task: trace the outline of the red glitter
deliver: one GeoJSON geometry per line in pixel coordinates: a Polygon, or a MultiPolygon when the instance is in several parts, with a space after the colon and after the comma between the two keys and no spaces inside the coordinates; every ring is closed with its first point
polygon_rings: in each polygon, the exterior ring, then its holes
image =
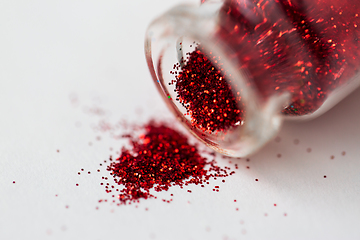
{"type": "MultiPolygon", "coordinates": [[[[191,53],[187,53],[188,57],[185,62],[184,58],[181,62],[187,64],[179,71],[171,71],[172,74],[176,74],[176,80],[171,81],[170,84],[175,84],[175,90],[178,95],[176,99],[187,109],[187,115],[191,116],[192,125],[206,132],[222,131],[239,124],[243,118],[242,113],[244,112],[238,107],[241,100],[241,95],[234,96],[231,87],[225,78],[224,74],[216,68],[205,54],[199,49],[191,53]]],[[[180,63],[174,65],[174,70],[180,69],[180,63]]]]}
{"type": "Polygon", "coordinates": [[[225,0],[219,15],[221,29],[218,34],[220,38],[236,52],[233,56],[249,74],[254,85],[265,99],[277,92],[282,92],[286,91],[292,93],[292,102],[283,112],[284,114],[301,115],[313,112],[319,108],[326,98],[334,89],[350,80],[358,72],[360,65],[359,22],[359,3],[355,0],[340,1],[336,0],[271,0],[259,1],[225,0]]]}
{"type": "MultiPolygon", "coordinates": [[[[151,188],[157,191],[166,191],[172,186],[176,185],[182,187],[189,184],[202,184],[211,178],[218,177],[225,177],[229,175],[226,170],[216,166],[214,160],[210,161],[200,155],[199,151],[196,146],[189,143],[187,137],[163,123],[156,123],[152,121],[143,127],[136,126],[137,131],[142,128],[145,132],[138,137],[132,135],[128,138],[132,146],[132,149],[123,148],[119,157],[114,161],[110,160],[110,164],[107,169],[113,177],[115,182],[123,187],[119,192],[118,198],[121,204],[136,202],[142,198],[146,199],[155,197],[150,192],[151,188]]],[[[112,192],[106,185],[106,192],[112,192]]]]}
{"type": "MultiPolygon", "coordinates": [[[[261,99],[266,100],[272,95],[287,92],[291,93],[291,101],[281,112],[286,115],[304,115],[312,113],[318,109],[333,90],[348,82],[358,73],[360,66],[360,53],[359,2],[354,0],[341,1],[337,0],[268,0],[260,1],[224,0],[218,16],[218,30],[215,36],[232,50],[227,53],[230,61],[242,63],[238,68],[245,72],[249,82],[245,83],[256,89],[261,99]]],[[[168,84],[176,84],[177,99],[187,110],[186,115],[190,115],[193,127],[209,132],[223,131],[236,126],[243,121],[245,113],[240,93],[234,91],[219,58],[203,51],[203,47],[199,46],[193,52],[187,53],[188,57],[175,64],[173,70],[169,72],[175,75],[175,79],[168,84]]]]}

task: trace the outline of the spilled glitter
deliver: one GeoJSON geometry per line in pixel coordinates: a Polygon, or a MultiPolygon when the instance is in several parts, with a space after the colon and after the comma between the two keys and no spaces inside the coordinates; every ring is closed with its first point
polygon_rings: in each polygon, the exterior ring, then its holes
{"type": "MultiPolygon", "coordinates": [[[[114,159],[110,157],[109,161],[104,161],[107,165],[107,169],[115,183],[110,185],[108,177],[102,177],[103,181],[100,185],[104,186],[107,193],[111,194],[114,199],[113,202],[118,202],[118,205],[136,203],[141,199],[158,198],[153,194],[156,192],[166,191],[173,186],[178,186],[182,188],[191,184],[204,186],[205,184],[209,184],[209,179],[223,178],[236,173],[228,167],[220,168],[216,163],[214,154],[207,154],[213,158],[211,159],[202,156],[202,152],[198,149],[197,145],[191,144],[186,136],[162,122],[151,121],[143,126],[132,125],[129,130],[130,134],[122,134],[122,136],[129,141],[131,147],[123,147],[118,158],[114,159]]],[[[213,191],[219,192],[219,186],[215,186],[213,191]]],[[[164,202],[170,203],[172,199],[169,200],[163,199],[164,202]]],[[[101,200],[98,202],[107,202],[107,200],[101,200]]],[[[187,190],[189,194],[193,190],[187,190]]]]}

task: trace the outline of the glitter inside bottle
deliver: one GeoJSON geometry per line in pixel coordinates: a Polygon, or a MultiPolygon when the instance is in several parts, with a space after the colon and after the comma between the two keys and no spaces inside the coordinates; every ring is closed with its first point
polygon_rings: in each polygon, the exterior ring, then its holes
{"type": "Polygon", "coordinates": [[[221,153],[234,156],[245,156],[254,152],[271,139],[278,131],[284,119],[309,119],[320,115],[337,103],[359,85],[358,72],[360,68],[360,34],[359,23],[360,5],[354,0],[225,0],[223,1],[203,1],[199,6],[181,5],[170,10],[151,24],[147,32],[145,46],[147,59],[150,71],[158,87],[169,107],[191,132],[209,146],[221,153]]]}

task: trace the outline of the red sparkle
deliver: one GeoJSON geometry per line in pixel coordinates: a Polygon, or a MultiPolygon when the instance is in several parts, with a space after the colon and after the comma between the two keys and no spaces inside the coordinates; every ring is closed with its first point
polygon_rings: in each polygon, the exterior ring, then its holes
{"type": "MultiPolygon", "coordinates": [[[[188,58],[181,61],[187,64],[178,72],[169,72],[175,75],[175,80],[170,81],[170,85],[175,83],[175,90],[178,95],[176,99],[187,109],[187,115],[191,115],[191,121],[193,126],[207,132],[223,131],[242,121],[243,117],[243,111],[239,108],[241,97],[234,95],[229,84],[225,78],[226,76],[218,70],[222,66],[214,66],[210,60],[211,56],[204,54],[201,47],[191,53],[187,53],[188,58]]],[[[176,63],[174,69],[180,68],[180,63],[176,63]]]]}
{"type": "MultiPolygon", "coordinates": [[[[139,135],[133,134],[128,138],[132,146],[132,149],[123,148],[119,157],[113,162],[110,158],[110,163],[107,168],[116,183],[123,187],[119,192],[118,198],[121,204],[125,204],[138,201],[140,199],[157,198],[149,192],[151,188],[157,191],[166,191],[172,186],[176,185],[182,187],[191,184],[202,185],[211,178],[220,177],[225,177],[229,175],[226,170],[217,166],[214,160],[210,161],[200,155],[199,151],[196,146],[189,143],[187,137],[163,123],[156,123],[152,121],[142,127],[138,126],[134,127],[134,131],[136,130],[145,132],[138,137],[134,137],[139,135]]],[[[105,187],[107,192],[111,191],[108,187],[109,183],[105,187]]],[[[192,190],[186,190],[191,194],[192,190]]]]}
{"type": "Polygon", "coordinates": [[[304,115],[316,111],[322,104],[330,93],[339,86],[351,80],[357,73],[360,67],[360,46],[358,37],[360,32],[358,15],[360,7],[357,0],[344,1],[332,0],[322,1],[318,0],[306,1],[272,0],[259,2],[250,6],[247,1],[225,0],[219,13],[219,31],[217,35],[223,43],[231,48],[231,54],[230,59],[240,63],[263,98],[267,98],[275,93],[288,92],[292,94],[292,101],[282,112],[288,115],[304,115]]]}
{"type": "MultiPolygon", "coordinates": [[[[257,92],[262,100],[267,100],[272,96],[286,92],[291,94],[291,102],[281,111],[285,115],[304,115],[312,113],[320,108],[329,95],[337,88],[354,79],[360,68],[360,51],[359,38],[360,32],[358,14],[360,5],[354,0],[345,1],[331,0],[297,1],[279,0],[258,1],[249,5],[248,1],[230,0],[224,0],[217,17],[218,21],[218,31],[214,34],[218,42],[222,42],[221,46],[225,46],[231,51],[224,50],[229,61],[240,63],[239,67],[247,77],[247,84],[252,86],[257,92]]],[[[201,45],[197,45],[194,51],[187,53],[187,58],[175,64],[171,72],[176,77],[168,84],[175,85],[176,98],[185,108],[193,126],[207,132],[214,132],[227,130],[242,123],[245,118],[244,104],[240,94],[241,90],[231,79],[219,57],[213,56],[211,50],[208,54],[201,45]]],[[[280,138],[276,138],[275,142],[280,142],[280,138]]],[[[294,144],[299,144],[297,139],[294,144]]]]}

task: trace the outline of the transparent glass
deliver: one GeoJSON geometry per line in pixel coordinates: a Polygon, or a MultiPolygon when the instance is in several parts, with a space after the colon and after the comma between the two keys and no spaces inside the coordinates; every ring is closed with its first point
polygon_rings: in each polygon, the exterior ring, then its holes
{"type": "MultiPolygon", "coordinates": [[[[360,5],[356,0],[256,0],[240,0],[208,1],[204,0],[198,5],[181,5],[174,7],[152,22],[147,30],[145,42],[145,52],[150,72],[157,87],[168,107],[190,132],[211,148],[225,155],[244,157],[259,149],[277,134],[284,119],[303,120],[314,118],[325,112],[360,85],[359,71],[360,67],[360,23],[359,19],[360,5]],[[239,120],[226,127],[220,128],[208,128],[204,125],[194,123],[194,109],[189,109],[180,100],[184,93],[179,91],[179,80],[194,63],[190,56],[199,50],[213,65],[215,69],[226,82],[225,86],[231,91],[242,114],[239,120]]],[[[186,105],[206,99],[210,90],[219,95],[220,88],[216,87],[202,91],[189,86],[194,96],[186,105]]],[[[226,112],[220,108],[208,112],[209,116],[214,112],[226,112]]],[[[202,105],[205,110],[208,102],[204,100],[202,105]]],[[[218,121],[228,121],[224,116],[218,121]]]]}

